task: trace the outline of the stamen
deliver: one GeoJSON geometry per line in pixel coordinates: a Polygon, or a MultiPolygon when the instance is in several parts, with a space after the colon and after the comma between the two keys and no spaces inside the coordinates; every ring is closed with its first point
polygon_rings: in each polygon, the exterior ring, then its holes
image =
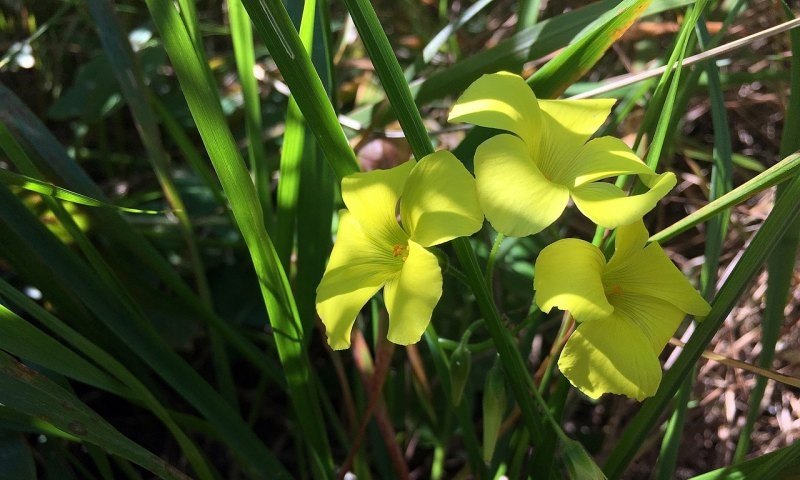
{"type": "Polygon", "coordinates": [[[395,257],[401,257],[404,262],[408,258],[408,246],[405,244],[394,244],[392,251],[392,255],[395,257]]]}
{"type": "Polygon", "coordinates": [[[606,289],[605,292],[607,296],[612,296],[619,295],[623,294],[623,290],[621,286],[619,285],[612,285],[611,287],[606,289]]]}

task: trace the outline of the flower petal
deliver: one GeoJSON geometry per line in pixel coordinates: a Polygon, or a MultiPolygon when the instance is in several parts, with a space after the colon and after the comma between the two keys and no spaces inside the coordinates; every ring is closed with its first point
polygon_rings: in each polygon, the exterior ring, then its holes
{"type": "Polygon", "coordinates": [[[344,202],[350,212],[366,230],[370,231],[373,235],[382,237],[393,243],[399,243],[405,235],[397,221],[396,210],[401,193],[406,181],[416,162],[412,160],[390,169],[356,173],[345,177],[342,181],[341,188],[344,202]]]}
{"type": "Polygon", "coordinates": [[[603,281],[608,285],[619,285],[622,292],[661,299],[689,314],[700,316],[707,315],[711,307],[693,287],[679,269],[672,263],[658,243],[651,243],[637,254],[625,257],[621,261],[612,259],[603,277],[603,281]]]}
{"type": "Polygon", "coordinates": [[[593,245],[582,240],[570,238],[560,240],[544,248],[536,259],[534,281],[535,301],[542,311],[547,313],[554,307],[570,312],[578,322],[592,321],[605,318],[615,310],[606,298],[602,281],[602,274],[605,263],[605,259],[601,251],[593,245]]]}
{"type": "Polygon", "coordinates": [[[539,107],[549,120],[572,134],[583,139],[580,144],[585,143],[603,124],[610,114],[612,108],[616,101],[615,99],[581,99],[579,100],[539,100],[539,107]]]}
{"type": "Polygon", "coordinates": [[[571,187],[576,187],[602,179],[625,174],[634,174],[651,176],[655,174],[625,143],[614,137],[606,136],[591,140],[579,151],[568,173],[571,187]]]}
{"type": "Polygon", "coordinates": [[[399,275],[385,285],[384,296],[385,302],[389,315],[389,325],[387,337],[391,342],[402,345],[406,345],[418,342],[430,322],[433,310],[442,295],[442,274],[436,256],[414,241],[408,241],[409,252],[399,275]]]}
{"type": "Polygon", "coordinates": [[[611,259],[609,260],[607,270],[615,269],[618,263],[626,261],[640,253],[647,243],[649,238],[649,234],[641,217],[639,220],[627,225],[620,226],[616,229],[615,242],[615,252],[611,259]]]}
{"type": "Polygon", "coordinates": [[[541,171],[549,178],[555,182],[570,186],[573,180],[568,176],[577,161],[578,153],[589,138],[603,123],[608,116],[615,101],[611,99],[594,99],[590,100],[540,100],[539,105],[542,112],[541,119],[541,142],[539,150],[535,154],[535,159],[541,171]]]}
{"type": "Polygon", "coordinates": [[[670,338],[674,335],[686,315],[682,310],[667,302],[654,297],[641,295],[629,292],[618,295],[611,295],[611,301],[615,308],[615,316],[627,319],[634,323],[646,336],[655,355],[660,355],[670,338]]]}
{"type": "Polygon", "coordinates": [[[558,363],[559,368],[574,386],[589,397],[596,399],[605,393],[622,394],[640,401],[655,394],[659,385],[662,375],[660,363],[650,347],[650,342],[636,324],[621,317],[613,315],[605,318],[582,323],[569,338],[560,356],[558,363]]]}
{"type": "Polygon", "coordinates": [[[654,208],[658,201],[676,185],[676,178],[673,173],[668,172],[658,176],[656,181],[651,183],[651,187],[649,191],[639,195],[626,196],[624,191],[612,184],[603,182],[590,183],[571,190],[572,197],[578,209],[587,217],[598,225],[607,228],[614,228],[632,223],[654,208]]]}
{"type": "Polygon", "coordinates": [[[480,204],[487,218],[496,230],[508,236],[525,236],[537,233],[553,223],[561,214],[566,207],[569,197],[569,192],[566,187],[551,182],[543,176],[531,159],[525,144],[518,138],[505,133],[491,138],[480,145],[475,152],[475,170],[480,204]]]}
{"type": "Polygon", "coordinates": [[[329,345],[335,349],[347,348],[350,343],[350,331],[361,308],[387,281],[398,274],[403,264],[402,259],[392,255],[393,245],[365,233],[353,215],[345,211],[341,211],[337,239],[323,277],[317,289],[316,303],[317,311],[325,326],[329,345]]]}
{"type": "Polygon", "coordinates": [[[511,132],[523,139],[532,151],[537,149],[540,136],[540,114],[537,100],[532,90],[520,76],[509,72],[498,72],[498,73],[482,75],[479,79],[472,83],[456,102],[452,109],[448,118],[449,122],[468,123],[511,132]]]}
{"type": "Polygon", "coordinates": [[[402,221],[412,240],[425,247],[439,244],[457,237],[470,235],[481,228],[483,221],[483,214],[478,201],[476,182],[460,161],[449,151],[439,151],[423,158],[412,171],[407,180],[402,195],[400,207],[402,221]]]}

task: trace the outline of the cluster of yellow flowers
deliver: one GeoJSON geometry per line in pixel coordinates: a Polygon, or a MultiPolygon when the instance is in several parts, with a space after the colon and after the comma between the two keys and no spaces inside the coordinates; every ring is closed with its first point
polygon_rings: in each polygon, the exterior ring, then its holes
{"type": "Polygon", "coordinates": [[[639,400],[655,394],[662,375],[658,356],[686,314],[707,315],[709,306],[655,242],[647,245],[649,235],[641,219],[677,184],[674,173],[657,174],[620,140],[609,136],[589,140],[608,116],[615,100],[539,100],[520,76],[505,72],[482,76],[465,91],[453,108],[448,120],[508,131],[487,140],[476,149],[474,178],[451,153],[441,150],[416,162],[412,160],[394,168],[354,174],[342,180],[342,194],[347,210],[341,211],[337,239],[327,268],[317,291],[317,310],[327,330],[328,342],[335,350],[349,347],[350,332],[360,310],[382,287],[389,316],[388,340],[403,345],[418,342],[442,293],[442,276],[437,257],[426,248],[479,231],[485,217],[500,234],[519,237],[538,233],[556,221],[572,199],[576,207],[596,225],[616,230],[615,253],[609,261],[595,245],[576,239],[562,239],[544,248],[536,259],[534,280],[535,302],[545,313],[556,307],[569,312],[579,325],[567,342],[558,361],[559,368],[575,387],[594,399],[605,393],[623,394],[639,400]],[[650,190],[630,197],[616,185],[599,180],[622,175],[637,175],[650,190]]]}

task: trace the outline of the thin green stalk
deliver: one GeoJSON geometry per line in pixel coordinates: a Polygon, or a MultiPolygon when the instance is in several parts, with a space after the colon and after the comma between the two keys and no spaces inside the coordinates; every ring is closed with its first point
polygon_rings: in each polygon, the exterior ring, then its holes
{"type": "MultiPolygon", "coordinates": [[[[731,190],[732,186],[732,170],[733,166],[731,140],[718,68],[712,60],[705,64],[708,80],[709,95],[711,102],[712,123],[714,134],[713,163],[711,174],[709,200],[713,201],[731,190]]],[[[686,414],[697,371],[696,366],[686,378],[676,397],[675,410],[668,424],[659,456],[655,478],[659,480],[668,480],[674,477],[686,414]]],[[[729,210],[725,209],[709,220],[706,232],[704,260],[701,270],[701,287],[703,296],[708,300],[712,299],[716,291],[717,275],[720,257],[729,222],[729,210]]],[[[700,44],[703,49],[709,48],[711,39],[707,30],[704,15],[700,15],[696,28],[700,44]]]]}
{"type": "Polygon", "coordinates": [[[173,6],[157,0],[148,0],[147,5],[157,26],[207,150],[230,202],[232,211],[250,252],[273,330],[278,353],[286,375],[288,388],[294,411],[310,454],[312,470],[317,477],[327,477],[333,469],[333,463],[322,416],[312,378],[313,372],[303,346],[304,334],[288,279],[265,227],[257,194],[225,120],[218,98],[216,87],[209,80],[208,65],[202,54],[193,50],[190,38],[173,6]]]}
{"type": "Polygon", "coordinates": [[[227,0],[228,11],[233,49],[244,102],[245,118],[245,127],[247,139],[247,153],[258,196],[265,215],[265,220],[269,232],[272,219],[272,204],[270,172],[263,141],[261,103],[257,81],[253,73],[255,62],[252,27],[248,16],[240,0],[227,0]]]}
{"type": "MultiPolygon", "coordinates": [[[[758,359],[758,366],[767,369],[771,367],[784,318],[784,311],[794,271],[794,262],[800,242],[800,219],[786,233],[768,260],[767,264],[768,280],[766,296],[766,303],[761,325],[761,352],[758,359]]],[[[800,150],[800,136],[796,135],[800,127],[800,73],[800,32],[796,29],[790,32],[792,57],[790,71],[790,98],[785,117],[785,121],[780,148],[781,156],[795,151],[800,150]]],[[[743,461],[749,450],[752,432],[756,421],[760,415],[762,401],[767,382],[766,378],[758,376],[748,399],[748,409],[745,423],[740,433],[733,459],[734,464],[743,461]]],[[[785,193],[785,188],[779,185],[775,196],[779,197],[785,193]]],[[[784,9],[788,17],[794,17],[791,11],[784,3],[784,9]]]]}

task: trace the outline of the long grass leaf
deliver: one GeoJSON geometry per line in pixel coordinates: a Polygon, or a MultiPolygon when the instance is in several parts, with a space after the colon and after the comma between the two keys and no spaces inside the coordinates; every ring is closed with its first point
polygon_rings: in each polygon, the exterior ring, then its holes
{"type": "Polygon", "coordinates": [[[185,479],[189,478],[178,470],[121,434],[71,394],[42,375],[1,352],[0,354],[0,403],[22,412],[45,419],[65,431],[89,443],[100,446],[106,450],[129,460],[143,467],[163,479],[185,479]]]}
{"type": "Polygon", "coordinates": [[[189,36],[173,6],[154,0],[148,0],[147,5],[160,33],[205,146],[227,195],[236,221],[250,252],[272,326],[276,334],[274,338],[285,373],[295,414],[312,457],[312,466],[319,475],[328,475],[332,467],[331,455],[319,405],[316,400],[311,368],[303,347],[304,332],[299,320],[293,295],[273,244],[265,228],[263,216],[255,189],[224,118],[215,86],[209,82],[210,76],[200,53],[193,50],[189,36]]]}

